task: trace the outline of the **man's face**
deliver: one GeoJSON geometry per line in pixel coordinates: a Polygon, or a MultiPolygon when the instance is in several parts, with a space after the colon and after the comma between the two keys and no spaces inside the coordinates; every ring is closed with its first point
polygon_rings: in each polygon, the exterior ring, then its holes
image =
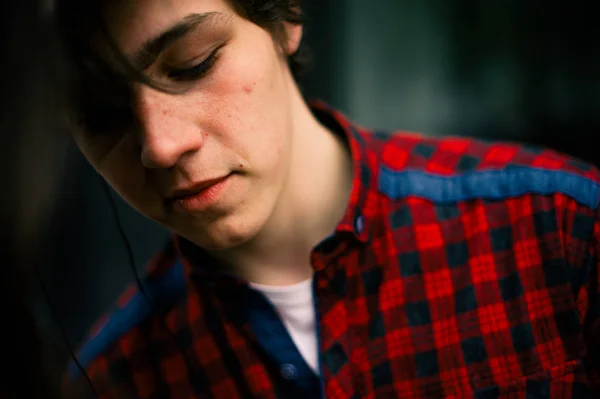
{"type": "MultiPolygon", "coordinates": [[[[129,204],[148,217],[163,224],[206,249],[219,250],[243,243],[258,233],[273,211],[285,184],[291,149],[293,118],[291,96],[293,83],[282,48],[267,31],[237,15],[225,0],[120,0],[111,2],[104,12],[110,32],[123,52],[133,64],[142,67],[153,80],[177,90],[179,94],[168,94],[140,84],[133,85],[134,111],[138,123],[122,132],[93,133],[77,132],[75,138],[83,153],[97,170],[129,204]],[[161,37],[166,32],[179,24],[183,25],[161,37]]],[[[288,51],[295,51],[293,43],[298,43],[301,27],[287,27],[290,37],[288,51]]]]}

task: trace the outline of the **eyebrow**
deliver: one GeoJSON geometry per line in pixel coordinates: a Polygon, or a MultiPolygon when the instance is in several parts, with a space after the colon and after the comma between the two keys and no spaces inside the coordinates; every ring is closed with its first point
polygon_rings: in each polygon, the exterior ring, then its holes
{"type": "Polygon", "coordinates": [[[142,45],[141,49],[134,54],[133,58],[133,64],[141,70],[144,70],[151,66],[166,49],[175,42],[186,35],[193,30],[212,21],[219,19],[225,15],[218,12],[209,12],[200,14],[190,14],[185,17],[179,22],[164,31],[155,37],[148,40],[142,45]]]}

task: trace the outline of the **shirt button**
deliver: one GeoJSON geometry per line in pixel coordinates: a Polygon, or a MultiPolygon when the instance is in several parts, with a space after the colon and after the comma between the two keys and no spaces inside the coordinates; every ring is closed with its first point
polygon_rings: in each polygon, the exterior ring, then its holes
{"type": "Polygon", "coordinates": [[[284,379],[288,380],[292,380],[296,378],[297,378],[298,374],[297,368],[292,364],[285,364],[281,366],[281,374],[284,379]]]}
{"type": "Polygon", "coordinates": [[[356,218],[355,225],[356,229],[359,234],[363,232],[364,228],[364,219],[362,215],[360,215],[356,218]]]}

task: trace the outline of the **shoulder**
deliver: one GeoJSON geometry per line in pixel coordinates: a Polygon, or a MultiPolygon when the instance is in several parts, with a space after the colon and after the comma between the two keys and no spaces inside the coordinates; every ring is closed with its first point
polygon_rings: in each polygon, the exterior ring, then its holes
{"type": "Polygon", "coordinates": [[[549,149],[508,142],[492,142],[462,137],[434,137],[406,132],[387,133],[383,132],[367,132],[361,134],[365,141],[365,147],[377,160],[378,190],[392,200],[408,196],[419,196],[437,203],[454,203],[476,199],[500,200],[530,194],[549,195],[562,194],[589,208],[597,209],[600,197],[600,174],[597,168],[590,164],[549,149]]]}
{"type": "MultiPolygon", "coordinates": [[[[176,256],[172,243],[168,243],[165,249],[152,260],[147,269],[147,276],[142,282],[143,292],[134,283],[124,291],[107,314],[100,318],[90,330],[76,354],[77,360],[85,370],[124,337],[150,318],[159,310],[168,308],[185,294],[185,269],[183,263],[176,256]]],[[[69,380],[79,376],[80,371],[75,363],[71,362],[68,369],[69,380]]]]}

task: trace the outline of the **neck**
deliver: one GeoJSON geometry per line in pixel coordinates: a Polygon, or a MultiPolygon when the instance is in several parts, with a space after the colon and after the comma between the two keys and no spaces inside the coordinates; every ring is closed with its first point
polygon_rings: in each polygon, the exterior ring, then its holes
{"type": "Polygon", "coordinates": [[[310,255],[313,248],[326,237],[332,234],[345,213],[352,186],[352,161],[350,153],[344,141],[332,133],[315,118],[306,104],[295,84],[292,84],[293,124],[294,128],[291,160],[287,180],[273,213],[261,231],[252,239],[246,243],[219,256],[234,272],[250,282],[269,285],[291,285],[310,278],[312,274],[310,255]]]}

